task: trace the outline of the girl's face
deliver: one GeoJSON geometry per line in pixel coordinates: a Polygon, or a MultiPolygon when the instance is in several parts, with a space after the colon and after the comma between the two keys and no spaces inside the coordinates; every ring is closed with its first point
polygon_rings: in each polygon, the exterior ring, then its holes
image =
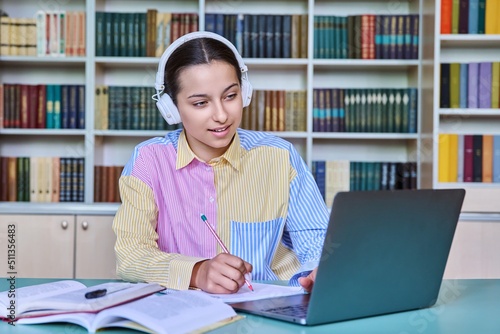
{"type": "Polygon", "coordinates": [[[177,105],[190,148],[199,158],[207,162],[214,158],[221,156],[228,148],[241,121],[242,115],[242,100],[240,87],[234,67],[224,62],[213,61],[209,64],[195,65],[186,68],[181,71],[179,77],[179,85],[180,89],[177,96],[177,105]]]}

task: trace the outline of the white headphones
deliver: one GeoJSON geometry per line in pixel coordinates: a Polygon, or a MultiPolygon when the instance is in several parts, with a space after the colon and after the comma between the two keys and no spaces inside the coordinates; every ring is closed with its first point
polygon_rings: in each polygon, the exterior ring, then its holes
{"type": "Polygon", "coordinates": [[[160,59],[156,76],[155,88],[157,93],[152,97],[156,102],[157,107],[168,124],[177,124],[181,122],[179,112],[172,99],[168,94],[164,92],[165,88],[164,83],[164,74],[167,61],[173,52],[182,44],[190,40],[201,38],[211,38],[222,42],[232,50],[236,58],[242,74],[241,79],[241,91],[243,104],[243,108],[249,105],[251,101],[252,93],[253,89],[248,79],[248,68],[244,63],[242,58],[233,44],[222,36],[211,32],[195,32],[189,33],[175,40],[164,52],[160,59]]]}

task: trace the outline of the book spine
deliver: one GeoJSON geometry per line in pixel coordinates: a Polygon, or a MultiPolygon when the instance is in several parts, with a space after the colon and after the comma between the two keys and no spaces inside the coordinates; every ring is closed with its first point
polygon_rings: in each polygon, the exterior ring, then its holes
{"type": "Polygon", "coordinates": [[[482,162],[483,156],[483,140],[482,135],[473,135],[473,182],[482,182],[483,176],[482,174],[483,170],[482,162]]]}

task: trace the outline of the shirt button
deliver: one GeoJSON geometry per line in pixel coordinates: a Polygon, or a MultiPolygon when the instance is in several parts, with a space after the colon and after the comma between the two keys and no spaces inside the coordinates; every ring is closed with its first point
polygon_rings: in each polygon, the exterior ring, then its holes
{"type": "Polygon", "coordinates": [[[210,202],[212,203],[214,200],[215,199],[211,196],[209,199],[210,202]]]}

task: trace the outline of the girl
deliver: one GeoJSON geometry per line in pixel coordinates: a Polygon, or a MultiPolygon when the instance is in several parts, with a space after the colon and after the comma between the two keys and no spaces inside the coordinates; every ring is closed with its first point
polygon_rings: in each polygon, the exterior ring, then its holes
{"type": "Polygon", "coordinates": [[[198,32],[183,36],[169,47],[161,58],[157,75],[158,107],[169,124],[182,121],[183,129],[168,133],[165,137],[151,139],[138,145],[122,173],[120,180],[120,192],[122,203],[112,224],[116,235],[117,274],[125,280],[156,282],[173,289],[199,288],[210,293],[235,293],[245,282],[245,274],[252,273],[254,280],[288,280],[291,285],[301,284],[308,292],[312,288],[329,218],[328,211],[311,174],[301,157],[289,142],[267,133],[239,129],[244,106],[249,104],[252,91],[243,61],[233,45],[221,36],[206,32],[198,32]],[[231,253],[224,253],[201,218],[203,213],[231,253]]]}

